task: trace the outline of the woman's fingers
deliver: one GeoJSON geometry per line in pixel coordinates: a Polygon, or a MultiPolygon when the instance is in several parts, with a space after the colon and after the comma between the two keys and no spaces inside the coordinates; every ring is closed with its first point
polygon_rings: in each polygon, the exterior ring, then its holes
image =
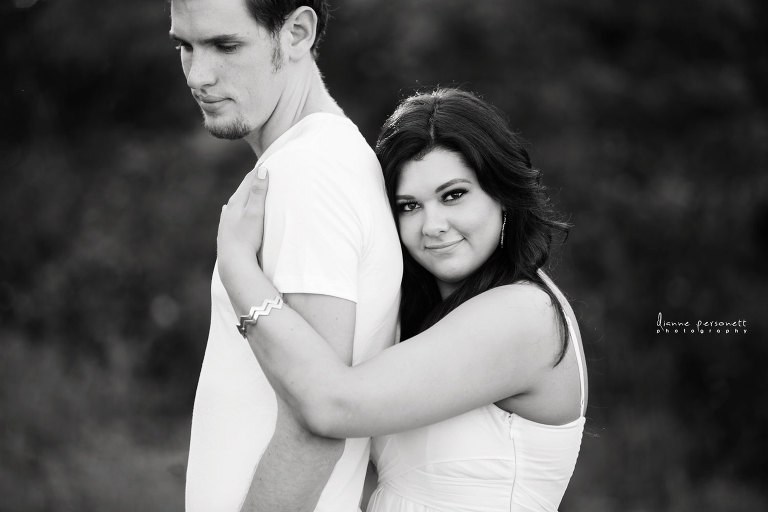
{"type": "Polygon", "coordinates": [[[249,214],[263,215],[265,199],[269,184],[268,170],[266,166],[261,166],[253,171],[257,171],[254,176],[250,176],[250,193],[245,206],[249,214]]]}
{"type": "Polygon", "coordinates": [[[259,167],[256,167],[246,175],[237,189],[230,198],[226,206],[233,208],[241,209],[244,208],[248,200],[250,193],[250,187],[251,183],[255,177],[259,167]]]}
{"type": "Polygon", "coordinates": [[[261,166],[251,171],[244,179],[229,201],[222,209],[219,225],[217,243],[218,257],[221,264],[220,273],[233,258],[239,258],[238,254],[251,258],[258,253],[262,242],[265,199],[269,181],[266,168],[261,166]],[[241,254],[242,249],[247,252],[241,254]]]}
{"type": "Polygon", "coordinates": [[[251,228],[257,225],[260,230],[263,221],[266,195],[269,183],[268,171],[264,165],[255,168],[247,174],[236,191],[230,198],[228,203],[222,207],[221,218],[223,223],[234,227],[239,220],[245,221],[251,228]]]}

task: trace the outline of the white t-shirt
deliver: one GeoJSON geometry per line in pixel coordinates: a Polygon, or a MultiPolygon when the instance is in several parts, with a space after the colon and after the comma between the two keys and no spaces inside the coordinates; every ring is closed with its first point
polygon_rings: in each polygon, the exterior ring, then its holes
{"type": "MultiPolygon", "coordinates": [[[[381,169],[374,154],[353,123],[346,118],[320,112],[305,117],[275,141],[258,161],[269,169],[270,187],[267,195],[262,260],[265,273],[282,293],[305,293],[329,295],[356,302],[356,317],[352,363],[358,364],[394,343],[402,268],[400,245],[386,196],[381,169]]],[[[212,279],[212,311],[210,331],[194,406],[186,487],[186,512],[238,512],[250,484],[254,470],[274,432],[277,408],[275,395],[249,346],[235,328],[237,319],[215,266],[212,279]]],[[[369,439],[349,439],[315,510],[325,512],[357,512],[369,453],[369,439]]]]}

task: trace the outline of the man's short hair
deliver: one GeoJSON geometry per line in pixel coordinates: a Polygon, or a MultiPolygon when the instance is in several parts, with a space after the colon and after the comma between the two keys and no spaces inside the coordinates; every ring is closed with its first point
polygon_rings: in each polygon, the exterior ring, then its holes
{"type": "Polygon", "coordinates": [[[279,32],[288,16],[299,7],[308,6],[314,10],[318,19],[316,30],[316,37],[311,49],[313,56],[317,57],[317,48],[324,36],[329,16],[328,0],[245,0],[246,5],[253,18],[274,36],[279,32]]]}

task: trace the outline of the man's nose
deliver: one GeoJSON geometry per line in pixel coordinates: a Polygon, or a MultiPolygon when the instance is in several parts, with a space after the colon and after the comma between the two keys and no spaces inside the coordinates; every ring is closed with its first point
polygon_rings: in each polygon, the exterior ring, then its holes
{"type": "Polygon", "coordinates": [[[188,86],[193,90],[203,90],[216,82],[214,64],[208,56],[202,51],[196,52],[191,52],[187,58],[186,67],[186,76],[188,86]]]}

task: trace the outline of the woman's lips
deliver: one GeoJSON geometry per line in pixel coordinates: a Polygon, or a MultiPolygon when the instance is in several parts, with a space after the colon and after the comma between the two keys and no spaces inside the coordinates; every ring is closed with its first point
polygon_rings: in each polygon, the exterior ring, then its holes
{"type": "Polygon", "coordinates": [[[457,246],[463,239],[458,240],[436,244],[425,245],[425,249],[429,251],[437,253],[441,253],[448,252],[457,246]]]}

